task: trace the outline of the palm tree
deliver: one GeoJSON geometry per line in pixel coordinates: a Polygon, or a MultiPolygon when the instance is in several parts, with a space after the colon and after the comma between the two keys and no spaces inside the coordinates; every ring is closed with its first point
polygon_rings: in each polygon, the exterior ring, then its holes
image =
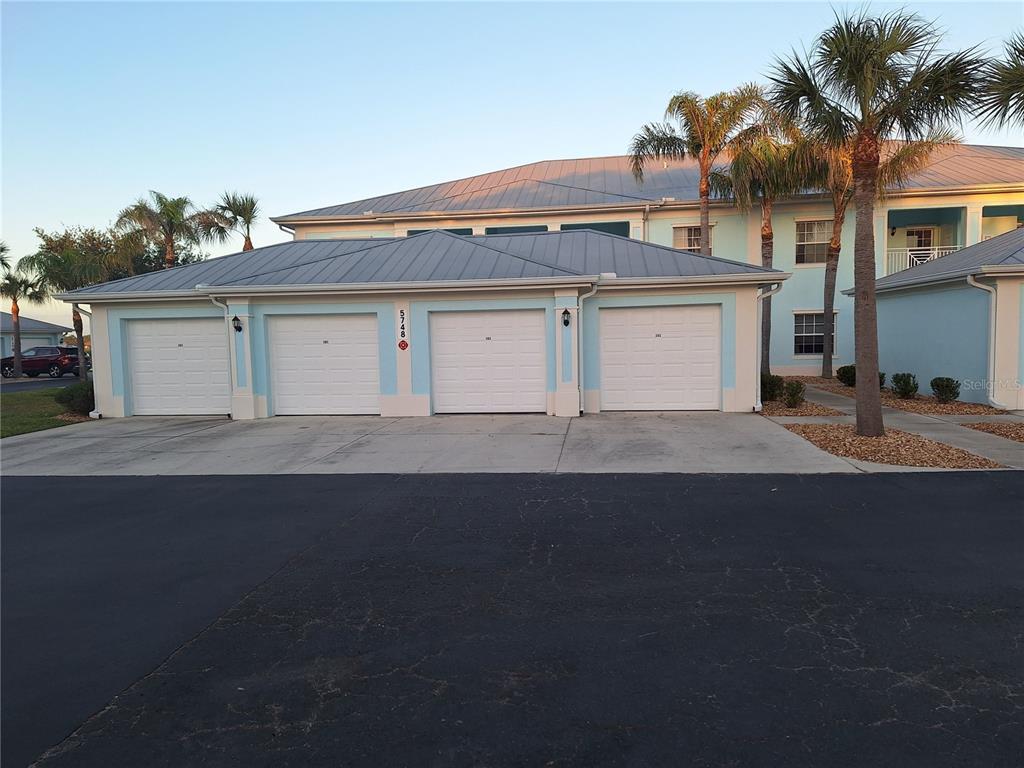
{"type": "MultiPolygon", "coordinates": [[[[825,263],[823,309],[824,331],[821,377],[828,378],[833,377],[834,305],[838,266],[842,243],[842,232],[848,207],[853,195],[852,154],[850,144],[836,147],[811,139],[799,142],[795,152],[797,162],[809,188],[822,189],[830,197],[833,210],[832,228],[825,263]]],[[[957,142],[957,137],[951,133],[936,133],[924,139],[911,142],[895,142],[888,145],[879,166],[878,185],[879,199],[884,199],[887,190],[900,186],[915,172],[924,166],[936,149],[957,142]]]]}
{"type": "Polygon", "coordinates": [[[690,155],[697,160],[700,174],[699,186],[701,242],[700,254],[710,255],[710,175],[716,161],[741,135],[749,118],[760,102],[761,92],[756,86],[748,85],[734,90],[713,95],[705,99],[693,92],[681,92],[672,97],[665,112],[665,119],[676,119],[678,128],[668,123],[651,123],[644,125],[632,140],[629,151],[633,173],[639,182],[643,180],[645,166],[655,160],[680,160],[690,155]]]}
{"type": "Polygon", "coordinates": [[[0,270],[6,271],[10,269],[10,262],[8,258],[9,249],[5,241],[0,241],[0,270]]]}
{"type": "MultiPolygon", "coordinates": [[[[766,111],[758,123],[760,131],[747,133],[734,144],[728,170],[712,170],[710,177],[711,191],[718,196],[731,196],[740,210],[749,211],[755,199],[760,206],[761,226],[761,265],[769,269],[773,266],[774,235],[772,219],[774,205],[780,198],[794,193],[804,186],[795,161],[794,144],[786,140],[795,138],[795,128],[779,121],[778,116],[766,111]]],[[[771,297],[765,299],[762,314],[761,353],[761,374],[770,374],[771,297]]]]}
{"type": "Polygon", "coordinates": [[[156,191],[150,191],[150,201],[142,198],[119,213],[115,228],[120,234],[149,242],[163,249],[165,269],[176,266],[176,247],[179,242],[198,244],[204,238],[214,216],[213,212],[197,210],[187,197],[170,198],[156,191]]]}
{"type": "Polygon", "coordinates": [[[13,376],[19,379],[22,375],[22,369],[20,317],[20,301],[26,301],[33,303],[41,303],[47,298],[45,293],[35,281],[24,275],[11,270],[9,266],[5,264],[0,277],[0,297],[10,300],[13,330],[13,376]]]}
{"type": "Polygon", "coordinates": [[[903,139],[910,142],[944,136],[950,124],[960,121],[963,111],[973,103],[984,63],[973,50],[938,55],[935,48],[942,37],[931,24],[912,14],[899,10],[876,18],[861,13],[840,17],[819,38],[806,59],[796,54],[778,61],[771,75],[773,103],[785,114],[805,126],[821,142],[836,149],[849,146],[856,219],[854,249],[855,337],[857,434],[876,437],[884,434],[880,394],[877,384],[878,358],[875,282],[874,203],[877,197],[882,153],[886,140],[903,139]]]}
{"type": "MultiPolygon", "coordinates": [[[[20,260],[19,270],[33,279],[39,290],[46,297],[105,281],[111,274],[114,251],[109,237],[104,233],[93,230],[68,230],[62,233],[48,234],[39,228],[35,232],[42,242],[40,250],[20,260]]],[[[78,303],[72,303],[72,319],[77,341],[79,363],[78,376],[83,380],[88,378],[84,342],[83,323],[78,303]]]]}
{"type": "Polygon", "coordinates": [[[991,123],[1001,126],[1011,123],[1024,125],[1024,32],[1017,32],[1006,43],[1006,61],[992,60],[986,65],[984,86],[979,100],[981,117],[985,118],[991,123]]]}
{"type": "Polygon", "coordinates": [[[213,216],[209,216],[203,225],[203,234],[208,238],[225,243],[232,233],[239,233],[244,239],[242,251],[248,251],[254,248],[251,238],[251,228],[259,218],[260,212],[256,196],[226,191],[212,209],[213,216]]]}

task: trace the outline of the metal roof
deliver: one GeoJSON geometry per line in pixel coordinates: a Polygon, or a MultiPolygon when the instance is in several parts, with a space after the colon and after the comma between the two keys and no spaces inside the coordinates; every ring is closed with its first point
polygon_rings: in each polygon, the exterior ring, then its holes
{"type": "Polygon", "coordinates": [[[64,295],[71,298],[87,295],[101,297],[137,293],[206,290],[213,288],[272,287],[389,283],[416,283],[585,277],[613,272],[620,278],[743,276],[778,276],[782,273],[752,265],[675,249],[591,230],[487,236],[461,236],[437,230],[402,238],[372,239],[298,240],[79,289],[64,295]]]}
{"type": "MultiPolygon", "coordinates": [[[[20,318],[20,328],[22,333],[60,333],[71,332],[71,328],[45,322],[21,315],[20,318]]],[[[13,333],[13,318],[11,314],[4,312],[0,312],[0,333],[13,333]]]]}
{"type": "Polygon", "coordinates": [[[876,283],[876,290],[884,291],[961,278],[1003,268],[1024,270],[1024,228],[1019,228],[955,252],[879,279],[876,283]]]}
{"type": "MultiPolygon", "coordinates": [[[[694,202],[698,200],[699,171],[695,160],[655,162],[646,167],[644,182],[637,182],[632,173],[628,156],[604,157],[543,161],[461,179],[272,218],[276,222],[299,222],[303,220],[368,218],[367,214],[390,217],[402,215],[447,214],[495,211],[631,206],[662,202],[662,198],[672,198],[677,202],[694,202]]],[[[971,145],[953,145],[936,151],[927,165],[898,189],[907,190],[943,190],[1000,185],[1024,185],[1024,148],[971,145]]]]}

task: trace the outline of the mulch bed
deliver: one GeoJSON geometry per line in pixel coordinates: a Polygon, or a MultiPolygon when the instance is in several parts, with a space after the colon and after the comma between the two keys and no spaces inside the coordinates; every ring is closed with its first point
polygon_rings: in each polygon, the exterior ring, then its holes
{"type": "Polygon", "coordinates": [[[857,435],[853,425],[812,424],[790,424],[785,427],[825,451],[834,455],[864,461],[890,465],[958,469],[981,469],[1002,468],[1000,464],[961,449],[898,430],[887,430],[883,437],[864,437],[857,435]]]}
{"type": "Polygon", "coordinates": [[[767,401],[762,404],[762,415],[767,416],[844,416],[842,412],[826,406],[806,401],[796,408],[788,408],[780,401],[767,401]]]}
{"type": "Polygon", "coordinates": [[[983,422],[979,423],[963,423],[961,426],[992,434],[1008,439],[1024,443],[1024,423],[1020,422],[1003,423],[989,422],[983,422]]]}
{"type": "Polygon", "coordinates": [[[53,417],[59,420],[68,423],[78,423],[91,420],[89,416],[71,412],[66,412],[53,417]]]}
{"type": "MultiPolygon", "coordinates": [[[[956,401],[949,403],[940,403],[934,396],[919,394],[913,399],[908,400],[899,398],[889,388],[882,388],[881,393],[882,405],[904,411],[927,415],[992,415],[1005,414],[1006,412],[984,404],[956,401]]],[[[803,381],[806,385],[851,398],[855,398],[855,389],[844,385],[834,379],[811,376],[794,376],[793,379],[803,381]]]]}

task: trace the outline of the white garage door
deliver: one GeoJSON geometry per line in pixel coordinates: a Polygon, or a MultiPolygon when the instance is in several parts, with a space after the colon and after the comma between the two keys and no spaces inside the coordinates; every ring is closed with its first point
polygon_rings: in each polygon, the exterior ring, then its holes
{"type": "Polygon", "coordinates": [[[379,362],[377,316],[372,315],[312,315],[273,317],[269,321],[269,331],[274,411],[276,415],[344,414],[380,414],[379,362]]]}
{"type": "Polygon", "coordinates": [[[433,410],[438,413],[543,412],[547,411],[546,372],[545,314],[543,310],[497,311],[431,313],[430,320],[433,410]]]}
{"type": "Polygon", "coordinates": [[[133,413],[137,415],[194,415],[230,413],[230,376],[224,319],[207,319],[157,320],[130,320],[127,331],[133,413]]]}
{"type": "Polygon", "coordinates": [[[714,410],[720,408],[720,355],[721,337],[719,308],[712,306],[678,306],[599,310],[600,330],[601,410],[714,410]]]}

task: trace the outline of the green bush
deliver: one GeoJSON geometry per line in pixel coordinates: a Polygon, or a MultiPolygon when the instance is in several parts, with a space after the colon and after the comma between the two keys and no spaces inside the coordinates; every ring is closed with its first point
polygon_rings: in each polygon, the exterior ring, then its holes
{"type": "Polygon", "coordinates": [[[70,411],[87,416],[95,407],[93,384],[89,381],[84,381],[66,387],[57,391],[54,398],[57,403],[67,406],[70,411]]]}
{"type": "Polygon", "coordinates": [[[835,376],[838,381],[846,386],[851,387],[855,386],[855,382],[856,378],[854,365],[845,365],[836,369],[835,376]]]}
{"type": "Polygon", "coordinates": [[[892,389],[897,396],[902,399],[913,399],[916,395],[919,389],[917,380],[915,375],[906,372],[893,374],[892,379],[892,389]]]}
{"type": "Polygon", "coordinates": [[[805,399],[805,386],[803,382],[790,380],[784,384],[783,399],[784,405],[788,408],[796,408],[803,404],[805,399]]]}
{"type": "Polygon", "coordinates": [[[930,386],[937,400],[941,403],[948,403],[958,400],[960,395],[960,381],[949,377],[936,377],[931,380],[930,386]]]}
{"type": "MultiPolygon", "coordinates": [[[[836,368],[835,376],[839,382],[849,387],[854,387],[856,384],[856,369],[855,365],[847,365],[836,368]]],[[[881,388],[885,385],[886,375],[884,372],[879,372],[879,387],[881,388]]]]}
{"type": "Polygon", "coordinates": [[[782,396],[784,383],[783,377],[776,375],[761,373],[761,398],[762,402],[778,400],[782,396]]]}

